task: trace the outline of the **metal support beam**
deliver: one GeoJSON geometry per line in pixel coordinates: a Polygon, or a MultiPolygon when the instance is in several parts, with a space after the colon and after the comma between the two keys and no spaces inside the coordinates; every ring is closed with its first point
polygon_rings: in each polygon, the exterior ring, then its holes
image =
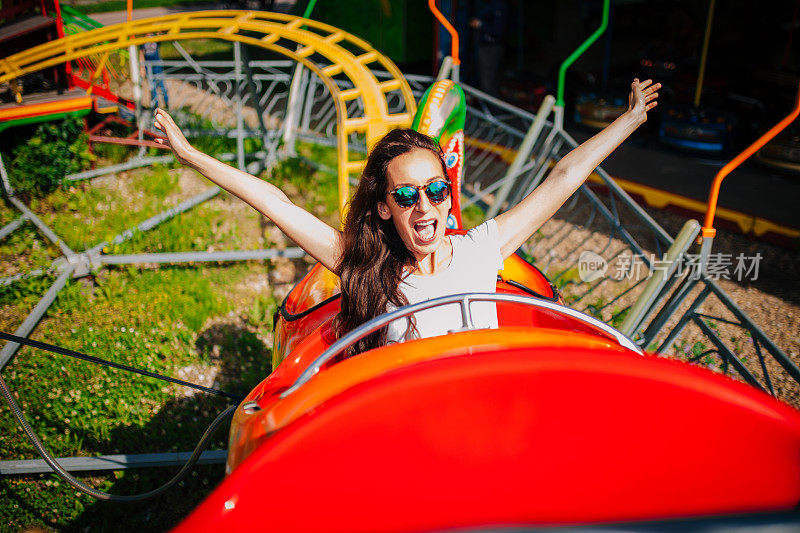
{"type": "Polygon", "coordinates": [[[758,339],[762,344],[791,376],[796,382],[800,383],[800,367],[781,350],[750,318],[713,280],[708,279],[706,282],[707,287],[711,290],[737,319],[742,323],[742,327],[748,329],[754,338],[758,339]]]}
{"type": "MultiPolygon", "coordinates": [[[[459,84],[465,92],[474,96],[478,99],[509,112],[513,113],[514,116],[518,116],[524,119],[531,121],[535,120],[535,114],[517,107],[469,85],[463,84],[459,84]]],[[[432,80],[426,83],[432,83],[432,80]]]]}
{"type": "MultiPolygon", "coordinates": [[[[516,169],[514,173],[509,173],[499,180],[493,183],[485,189],[482,189],[472,196],[469,196],[467,201],[462,204],[462,209],[467,207],[480,201],[487,196],[505,185],[512,184],[513,186],[514,181],[534,168],[535,162],[530,161],[521,168],[516,169]]],[[[486,219],[492,218],[488,213],[486,219]]],[[[498,200],[495,200],[493,206],[497,204],[498,200]]]]}
{"type": "Polygon", "coordinates": [[[63,240],[59,237],[24,204],[20,200],[13,196],[12,196],[7,199],[32,222],[47,239],[57,245],[65,256],[69,258],[73,257],[76,255],[74,251],[69,248],[63,240]]]}
{"type": "Polygon", "coordinates": [[[520,175],[519,171],[526,163],[530,159],[530,155],[544,127],[547,118],[552,110],[555,100],[552,95],[547,95],[544,99],[540,107],[535,119],[525,136],[514,160],[508,169],[504,179],[505,183],[498,193],[495,201],[486,214],[487,219],[494,218],[499,212],[512,189],[513,183],[508,177],[515,174],[520,175]]]}
{"type": "Polygon", "coordinates": [[[300,248],[294,247],[281,250],[272,249],[208,252],[148,253],[142,254],[116,255],[101,255],[97,260],[103,264],[134,264],[157,263],[215,262],[274,259],[279,257],[296,259],[304,257],[306,253],[300,248]]]}
{"type": "Polygon", "coordinates": [[[242,74],[241,61],[242,63],[241,43],[237,40],[234,44],[235,84],[235,103],[237,140],[237,166],[239,170],[246,171],[244,152],[244,128],[243,107],[242,86],[241,88],[242,74]]]}
{"type": "Polygon", "coordinates": [[[303,114],[301,124],[298,131],[308,132],[310,130],[311,118],[313,108],[315,92],[319,81],[317,77],[310,74],[305,75],[305,85],[306,89],[304,92],[306,96],[305,102],[302,108],[303,114]]]}
{"type": "Polygon", "coordinates": [[[142,95],[139,61],[138,46],[131,43],[128,48],[129,61],[131,80],[133,86],[135,109],[135,121],[137,129],[137,139],[143,141],[143,131],[144,127],[143,120],[142,95]]]}
{"type": "Polygon", "coordinates": [[[86,171],[68,175],[63,179],[66,181],[77,181],[104,176],[124,171],[160,163],[168,163],[175,159],[173,155],[165,155],[161,156],[147,157],[142,158],[136,157],[124,163],[86,171]]]}
{"type": "Polygon", "coordinates": [[[713,329],[709,327],[704,320],[695,313],[691,313],[691,317],[694,322],[715,346],[719,352],[724,362],[732,364],[739,374],[750,384],[758,388],[767,391],[764,387],[758,380],[746,367],[742,362],[725,344],[713,329]]]}
{"type": "MultiPolygon", "coordinates": [[[[166,453],[121,454],[87,457],[69,457],[57,458],[56,461],[66,470],[70,472],[115,470],[148,467],[180,466],[186,463],[193,452],[168,452],[166,453]]],[[[35,460],[16,460],[0,461],[0,475],[20,475],[46,473],[53,472],[52,468],[40,459],[35,460]]],[[[227,450],[207,450],[202,453],[196,464],[223,464],[226,460],[227,450]]]]}
{"type": "Polygon", "coordinates": [[[665,267],[665,271],[652,276],[645,288],[629,312],[619,329],[624,334],[633,339],[642,323],[658,304],[663,295],[662,290],[673,275],[684,254],[699,233],[700,223],[693,219],[687,221],[665,255],[662,261],[665,267]]]}
{"type": "Polygon", "coordinates": [[[9,235],[17,229],[23,225],[23,224],[28,218],[26,214],[24,214],[1,228],[0,229],[0,239],[2,239],[9,235]]]}
{"type": "Polygon", "coordinates": [[[303,91],[307,74],[306,70],[301,63],[297,63],[291,80],[285,118],[282,129],[282,137],[284,144],[284,151],[287,156],[296,156],[295,142],[301,110],[305,95],[303,91]]]}
{"type": "MultiPolygon", "coordinates": [[[[691,280],[687,278],[684,282],[673,295],[645,332],[640,342],[642,346],[647,346],[655,337],[660,331],[663,326],[674,311],[680,304],[699,281],[700,280],[691,280]]],[[[670,332],[660,346],[655,350],[659,353],[663,352],[681,333],[691,318],[691,314],[703,303],[710,293],[710,289],[707,285],[692,303],[676,325],[670,332]]]]}
{"type": "Polygon", "coordinates": [[[694,288],[700,281],[699,277],[693,277],[688,275],[681,280],[675,290],[658,313],[653,318],[643,333],[640,342],[643,343],[648,343],[654,340],[669,319],[675,314],[694,288]]]}
{"type": "MultiPolygon", "coordinates": [[[[27,337],[42,318],[49,307],[55,300],[59,292],[65,285],[67,281],[71,276],[75,266],[66,264],[59,276],[28,316],[14,333],[18,337],[27,337]]],[[[20,348],[20,344],[13,342],[7,342],[0,352],[0,372],[20,348]]]]}
{"type": "Polygon", "coordinates": [[[1,153],[0,156],[0,184],[2,188],[5,195],[10,198],[14,196],[14,191],[10,184],[6,169],[3,160],[1,153]]]}
{"type": "Polygon", "coordinates": [[[440,81],[442,80],[449,79],[453,66],[453,58],[448,55],[444,57],[436,78],[436,81],[440,81]]]}
{"type": "MultiPolygon", "coordinates": [[[[634,211],[660,239],[671,245],[674,239],[624,190],[616,182],[604,169],[598,166],[595,171],[613,192],[624,201],[625,205],[634,211]]],[[[577,147],[577,142],[568,133],[561,131],[560,135],[574,147],[577,147]]]]}
{"type": "Polygon", "coordinates": [[[542,153],[536,161],[536,166],[531,179],[526,182],[522,182],[518,185],[512,200],[510,202],[512,205],[518,203],[535,189],[541,182],[548,171],[550,162],[557,157],[559,151],[564,141],[555,135],[555,130],[551,130],[544,142],[542,153]]]}
{"type": "Polygon", "coordinates": [[[241,53],[245,69],[247,86],[252,100],[252,105],[256,112],[259,125],[261,132],[262,148],[267,154],[267,159],[264,163],[264,167],[271,161],[275,161],[275,143],[270,142],[266,125],[264,119],[264,110],[261,104],[260,98],[255,84],[253,71],[251,67],[247,48],[241,48],[241,53]]]}
{"type": "MultiPolygon", "coordinates": [[[[199,204],[217,195],[222,190],[216,186],[208,189],[204,192],[186,200],[175,206],[146,220],[133,228],[128,229],[115,237],[112,241],[113,244],[119,244],[133,237],[135,231],[146,231],[171,218],[194,207],[199,204]]],[[[103,242],[86,251],[86,254],[90,256],[96,255],[105,247],[109,245],[109,242],[103,242]]]]}
{"type": "Polygon", "coordinates": [[[584,183],[579,190],[588,198],[597,209],[599,213],[603,216],[626,243],[639,254],[643,256],[644,263],[650,268],[652,268],[646,256],[644,256],[644,249],[635,239],[626,228],[623,227],[618,219],[590,188],[584,183]]]}
{"type": "Polygon", "coordinates": [[[222,96],[222,93],[214,80],[209,77],[196,60],[194,60],[190,54],[182,47],[178,41],[172,41],[172,43],[175,48],[189,65],[196,72],[201,75],[203,80],[207,83],[212,92],[218,96],[222,96]]]}

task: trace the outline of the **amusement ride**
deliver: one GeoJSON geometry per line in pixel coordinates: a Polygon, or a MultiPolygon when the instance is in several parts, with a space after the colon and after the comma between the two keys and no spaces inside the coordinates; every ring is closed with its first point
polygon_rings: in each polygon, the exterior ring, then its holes
{"type": "MultiPolygon", "coordinates": [[[[800,522],[800,412],[777,399],[771,368],[777,367],[797,386],[800,370],[708,274],[719,189],[725,176],[796,120],[800,100],[787,116],[720,171],[711,190],[704,224],[690,220],[674,238],[655,222],[602,167],[562,210],[568,221],[605,228],[595,256],[613,262],[627,249],[643,254],[646,268],[665,272],[620,291],[619,303],[628,302],[615,326],[566,304],[556,282],[527,260],[552,241],[566,238],[563,224],[507,259],[497,277],[496,293],[464,293],[392,310],[337,339],[331,324],[341,305],[337,277],[317,263],[286,296],[276,314],[271,373],[243,398],[227,395],[232,404],[214,420],[178,474],[164,486],[142,495],[114,496],[87,486],[69,472],[147,466],[132,457],[122,464],[106,458],[53,458],[45,449],[1,375],[0,384],[5,400],[43,460],[0,462],[1,474],[54,470],[75,488],[101,499],[121,502],[156,496],[176,483],[198,460],[224,461],[227,476],[174,531],[216,531],[268,526],[277,531],[379,531],[498,530],[529,527],[631,523],[657,531],[660,521],[688,528],[736,523],[796,527],[800,522]],[[391,344],[348,358],[351,344],[400,318],[441,306],[458,307],[463,325],[447,335],[391,344]],[[685,362],[659,357],[690,326],[703,332],[732,378],[685,362]],[[745,362],[709,324],[713,319],[748,332],[757,355],[745,362]],[[473,305],[486,302],[497,306],[498,329],[477,329],[473,321],[473,305]],[[227,451],[204,451],[212,434],[231,417],[227,451]],[[695,277],[680,274],[697,240],[703,240],[695,277]],[[702,308],[711,299],[727,314],[718,318],[702,308]],[[645,250],[655,250],[660,264],[647,261],[645,250]],[[695,450],[713,450],[713,462],[695,450]]],[[[109,56],[126,53],[132,72],[139,72],[137,47],[149,42],[173,42],[185,60],[163,63],[162,77],[198,87],[229,103],[234,115],[226,134],[237,139],[237,151],[229,157],[240,169],[265,169],[302,139],[336,146],[340,213],[346,212],[349,188],[365,165],[365,150],[392,128],[409,127],[433,137],[443,149],[454,200],[448,232],[463,233],[462,210],[477,203],[489,217],[536,189],[553,163],[577,144],[564,129],[564,74],[577,57],[602,35],[608,24],[610,0],[604,0],[603,24],[561,65],[557,95],[546,97],[535,115],[461,83],[458,34],[430,0],[432,14],[452,33],[452,51],[435,79],[403,74],[391,60],[362,39],[311,18],[312,1],[303,17],[259,11],[193,11],[102,26],[55,1],[56,38],[0,59],[0,83],[10,83],[18,102],[0,108],[0,129],[94,111],[136,124],[136,137],[93,140],[156,148],[136,73],[131,94],[115,92],[109,56]],[[202,38],[234,42],[233,72],[213,75],[181,48],[180,41],[202,38]],[[40,101],[23,93],[26,76],[45,71],[70,88],[60,98],[40,101]],[[273,52],[281,61],[250,61],[245,45],[273,52]],[[261,138],[261,153],[245,154],[244,138],[261,138]],[[255,110],[256,120],[245,119],[246,109],[255,110]]],[[[28,338],[68,280],[110,265],[253,260],[304,256],[298,248],[116,255],[103,251],[219,194],[220,188],[211,188],[111,239],[79,252],[71,249],[14,193],[0,159],[5,197],[22,215],[0,230],[0,239],[29,222],[64,253],[49,269],[1,280],[10,284],[25,276],[54,274],[57,280],[14,334],[1,332],[0,370],[25,345],[225,395],[220,391],[28,338]]],[[[74,182],[165,161],[173,156],[147,156],[143,150],[126,164],[66,176],[74,182]]],[[[574,261],[577,247],[544,255],[545,262],[574,261]]],[[[604,281],[582,282],[576,304],[604,281]]],[[[173,91],[170,105],[181,106],[173,91]]]]}

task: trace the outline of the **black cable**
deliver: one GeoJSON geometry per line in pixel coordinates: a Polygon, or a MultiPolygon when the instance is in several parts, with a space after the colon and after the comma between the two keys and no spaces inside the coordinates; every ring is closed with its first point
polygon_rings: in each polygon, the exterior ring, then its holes
{"type": "Polygon", "coordinates": [[[505,280],[498,275],[497,280],[501,282],[504,282],[525,292],[535,297],[548,301],[557,303],[560,297],[557,288],[552,284],[549,285],[554,296],[547,296],[539,293],[521,283],[511,279],[505,280]]]}
{"type": "Polygon", "coordinates": [[[101,500],[119,502],[135,502],[154,497],[161,494],[183,478],[197,461],[203,450],[207,446],[216,430],[226,418],[235,411],[236,406],[230,406],[218,416],[205,431],[189,459],[175,476],[164,484],[149,492],[133,495],[116,495],[97,490],[85,484],[69,474],[45,448],[24,416],[2,376],[0,374],[0,389],[14,416],[22,426],[24,431],[36,450],[47,464],[63,479],[77,490],[101,500]]]}
{"type": "Polygon", "coordinates": [[[226,392],[211,388],[144,370],[106,360],[79,352],[3,332],[0,331],[0,339],[6,340],[83,360],[94,363],[112,367],[150,377],[181,385],[205,392],[222,396],[240,403],[244,398],[226,392]]]}
{"type": "MultiPolygon", "coordinates": [[[[294,314],[289,311],[287,307],[288,301],[288,295],[283,301],[276,312],[276,316],[279,312],[286,322],[291,322],[302,318],[317,310],[331,302],[341,297],[340,292],[330,297],[297,314],[294,314]]],[[[273,324],[277,324],[277,320],[274,320],[273,324]]]]}

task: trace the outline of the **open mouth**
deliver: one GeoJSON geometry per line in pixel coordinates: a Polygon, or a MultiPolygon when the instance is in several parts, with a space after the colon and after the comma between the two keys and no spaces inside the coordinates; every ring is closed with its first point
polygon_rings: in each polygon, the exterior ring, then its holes
{"type": "Polygon", "coordinates": [[[424,242],[429,242],[434,239],[438,222],[435,220],[417,222],[414,226],[415,231],[420,240],[424,242]]]}

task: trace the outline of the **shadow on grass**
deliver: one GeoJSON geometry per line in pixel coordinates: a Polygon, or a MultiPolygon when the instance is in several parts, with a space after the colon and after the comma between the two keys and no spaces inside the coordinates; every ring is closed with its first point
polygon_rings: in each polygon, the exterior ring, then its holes
{"type": "MultiPolygon", "coordinates": [[[[224,478],[224,464],[197,466],[178,484],[162,495],[139,503],[121,503],[98,501],[85,495],[78,496],[74,490],[52,473],[18,479],[33,483],[15,483],[5,480],[0,491],[19,519],[9,525],[12,532],[36,525],[59,531],[166,531],[181,521],[224,478]],[[67,513],[76,518],[66,518],[67,513]]],[[[179,386],[178,396],[161,405],[156,415],[143,426],[122,425],[113,430],[107,440],[85,432],[76,436],[84,441],[84,449],[102,450],[106,453],[152,453],[174,451],[191,451],[209,424],[230,402],[226,399],[179,386]]],[[[246,324],[221,323],[210,326],[198,336],[196,346],[204,361],[212,365],[217,371],[212,387],[242,396],[270,373],[270,350],[246,324]]],[[[181,466],[131,469],[114,473],[105,472],[79,473],[79,479],[111,494],[128,495],[150,491],[164,483],[177,473],[181,466]]],[[[217,450],[226,448],[229,425],[227,420],[217,431],[207,449],[217,450]]],[[[61,432],[68,426],[61,421],[53,425],[61,432]]],[[[149,379],[133,375],[129,379],[149,379]]]]}

